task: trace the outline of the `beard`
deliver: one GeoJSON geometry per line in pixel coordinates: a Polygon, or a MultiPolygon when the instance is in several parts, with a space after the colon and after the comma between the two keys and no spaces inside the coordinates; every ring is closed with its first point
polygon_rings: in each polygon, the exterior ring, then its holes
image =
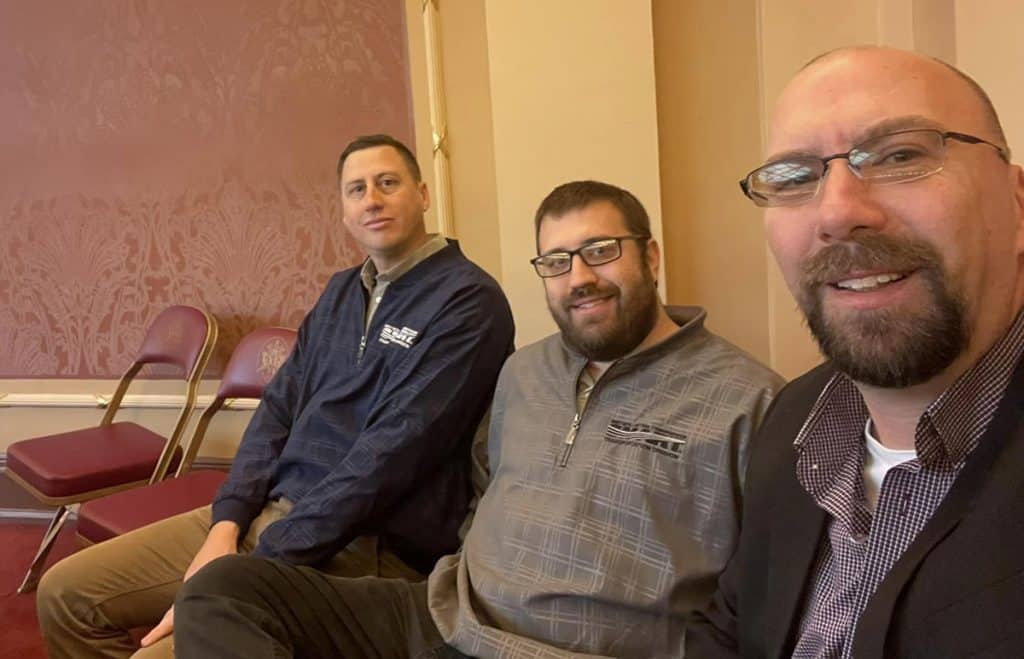
{"type": "Polygon", "coordinates": [[[638,281],[627,283],[625,295],[621,288],[608,282],[595,285],[588,285],[573,289],[564,301],[553,301],[549,296],[548,306],[566,344],[591,361],[613,361],[631,352],[650,334],[656,324],[659,305],[654,278],[645,266],[638,281]],[[602,322],[574,321],[570,305],[587,297],[612,295],[615,312],[613,317],[602,322]]]}
{"type": "Polygon", "coordinates": [[[946,369],[966,348],[970,339],[964,301],[947,271],[938,252],[927,242],[873,234],[824,248],[804,264],[798,300],[809,328],[823,353],[839,370],[857,382],[884,388],[902,388],[925,382],[946,369]],[[919,310],[895,308],[829,314],[823,303],[823,291],[828,284],[856,271],[879,271],[909,273],[919,277],[925,288],[925,297],[919,310]]]}

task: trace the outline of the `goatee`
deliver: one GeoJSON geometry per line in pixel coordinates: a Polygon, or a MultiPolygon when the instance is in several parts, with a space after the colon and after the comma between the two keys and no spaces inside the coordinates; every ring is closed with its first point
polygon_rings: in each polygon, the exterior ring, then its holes
{"type": "Polygon", "coordinates": [[[878,387],[901,388],[925,382],[944,370],[965,350],[970,338],[963,299],[945,268],[940,255],[931,245],[923,241],[873,234],[853,238],[843,243],[827,246],[804,264],[798,300],[808,325],[822,352],[839,370],[858,382],[878,387]],[[899,273],[920,279],[928,296],[917,310],[897,308],[873,310],[851,310],[841,314],[828,312],[823,303],[825,287],[855,272],[880,272],[899,273]]]}

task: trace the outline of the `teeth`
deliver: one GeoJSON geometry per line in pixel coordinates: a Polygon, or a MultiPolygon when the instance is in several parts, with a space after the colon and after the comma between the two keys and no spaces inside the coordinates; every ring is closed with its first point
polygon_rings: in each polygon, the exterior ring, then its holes
{"type": "Polygon", "coordinates": [[[885,274],[873,275],[861,278],[841,281],[835,284],[839,288],[859,291],[876,288],[885,284],[903,279],[905,275],[894,273],[883,273],[885,274]]]}

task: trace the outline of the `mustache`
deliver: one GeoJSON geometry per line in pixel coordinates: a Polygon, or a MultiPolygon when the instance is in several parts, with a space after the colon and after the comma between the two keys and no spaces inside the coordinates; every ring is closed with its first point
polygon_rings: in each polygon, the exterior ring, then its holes
{"type": "Polygon", "coordinates": [[[902,272],[924,269],[941,270],[943,266],[941,256],[933,246],[924,241],[877,234],[866,234],[823,248],[802,265],[801,282],[805,288],[811,288],[839,280],[853,272],[875,270],[902,272]]]}
{"type": "Polygon", "coordinates": [[[570,306],[582,299],[593,297],[602,297],[617,294],[618,288],[612,285],[600,286],[593,284],[585,284],[571,290],[564,303],[564,308],[568,310],[570,306]]]}

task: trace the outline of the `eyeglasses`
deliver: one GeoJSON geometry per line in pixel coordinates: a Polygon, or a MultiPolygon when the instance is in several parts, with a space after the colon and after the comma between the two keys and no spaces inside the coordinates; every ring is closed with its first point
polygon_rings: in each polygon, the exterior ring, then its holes
{"type": "Polygon", "coordinates": [[[1009,162],[1009,150],[978,137],[956,132],[944,132],[932,129],[915,129],[895,132],[866,140],[844,153],[839,153],[822,158],[814,156],[799,156],[770,162],[750,172],[740,183],[743,193],[758,206],[767,207],[798,205],[815,197],[820,189],[830,162],[837,159],[846,159],[851,172],[861,179],[877,185],[882,185],[914,181],[941,171],[945,161],[948,139],[969,144],[983,144],[994,148],[1003,160],[1009,162]]]}
{"type": "Polygon", "coordinates": [[[591,267],[608,263],[620,258],[622,254],[621,241],[626,240],[647,241],[651,236],[641,235],[628,235],[624,236],[594,240],[574,250],[552,252],[535,257],[530,261],[539,276],[543,278],[556,277],[567,273],[572,269],[573,256],[578,254],[584,263],[591,267]]]}

